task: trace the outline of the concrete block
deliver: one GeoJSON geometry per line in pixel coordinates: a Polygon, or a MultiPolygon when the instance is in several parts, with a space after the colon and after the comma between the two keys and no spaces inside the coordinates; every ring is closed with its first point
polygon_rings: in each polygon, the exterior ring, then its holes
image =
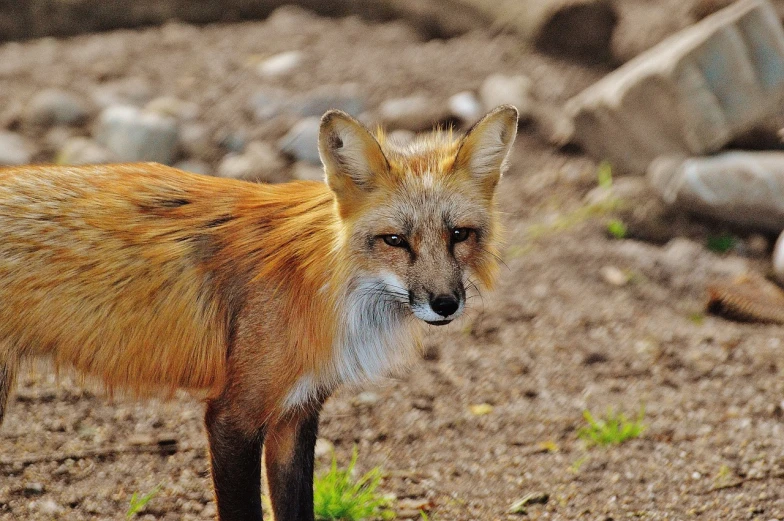
{"type": "Polygon", "coordinates": [[[741,0],[674,35],[616,70],[569,101],[566,108],[574,126],[573,138],[596,158],[609,160],[619,171],[642,175],[652,160],[661,155],[699,155],[716,151],[740,134],[748,130],[778,108],[784,97],[784,30],[775,11],[767,0],[741,0]]]}

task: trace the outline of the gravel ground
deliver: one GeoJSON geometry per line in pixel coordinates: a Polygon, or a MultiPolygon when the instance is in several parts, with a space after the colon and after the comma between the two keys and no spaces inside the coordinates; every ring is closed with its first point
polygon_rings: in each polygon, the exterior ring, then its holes
{"type": "MultiPolygon", "coordinates": [[[[360,471],[380,465],[384,471],[383,491],[395,495],[401,520],[422,505],[436,521],[520,519],[506,510],[526,493],[547,493],[549,501],[527,507],[529,519],[763,520],[784,519],[784,385],[780,326],[740,324],[703,314],[706,283],[724,274],[767,267],[765,253],[716,255],[702,246],[711,227],[678,218],[657,244],[607,238],[604,215],[584,213],[584,197],[596,184],[596,163],[578,153],[553,150],[530,124],[523,127],[499,198],[507,228],[506,266],[498,289],[473,299],[469,315],[459,323],[431,331],[426,355],[409,373],[362,391],[341,391],[328,402],[322,419],[321,438],[333,445],[341,463],[358,447],[360,471]],[[647,429],[640,438],[612,448],[588,448],[577,436],[586,409],[601,414],[610,407],[633,416],[644,407],[647,429]],[[622,281],[606,276],[608,266],[626,274],[622,281]]],[[[217,165],[226,135],[273,142],[295,122],[287,115],[259,122],[248,108],[259,89],[276,89],[297,96],[325,85],[356,83],[370,110],[386,99],[420,93],[442,100],[462,90],[476,90],[490,73],[526,73],[539,100],[558,104],[607,72],[531,53],[510,36],[477,32],[446,41],[422,41],[402,23],[371,25],[357,19],[322,19],[295,9],[284,9],[263,22],[197,27],[173,24],[163,28],[0,45],[0,123],[36,144],[36,160],[52,160],[51,132],[25,123],[25,106],[38,89],[63,87],[92,101],[103,86],[130,85],[197,104],[199,123],[208,126],[217,151],[208,164],[217,165]],[[254,70],[261,59],[292,49],[303,51],[306,65],[286,77],[261,79],[254,70]]],[[[134,402],[93,391],[69,375],[55,376],[45,368],[34,368],[21,381],[0,434],[0,520],[122,519],[133,492],[145,493],[161,486],[141,518],[175,520],[210,519],[213,515],[201,404],[183,395],[167,402],[134,402]]],[[[660,20],[669,3],[650,1],[645,8],[660,20]]],[[[67,131],[76,135],[90,135],[89,123],[67,131]]],[[[322,469],[331,456],[327,450],[318,458],[322,469]]]]}

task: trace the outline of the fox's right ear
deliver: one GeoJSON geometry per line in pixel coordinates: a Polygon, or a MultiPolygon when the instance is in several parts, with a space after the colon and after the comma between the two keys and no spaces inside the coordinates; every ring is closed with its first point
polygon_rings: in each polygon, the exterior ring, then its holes
{"type": "Polygon", "coordinates": [[[326,182],[340,200],[347,199],[372,189],[377,183],[378,177],[387,174],[389,170],[389,164],[378,142],[364,126],[343,111],[331,110],[322,116],[319,134],[319,154],[325,169],[326,182]]]}

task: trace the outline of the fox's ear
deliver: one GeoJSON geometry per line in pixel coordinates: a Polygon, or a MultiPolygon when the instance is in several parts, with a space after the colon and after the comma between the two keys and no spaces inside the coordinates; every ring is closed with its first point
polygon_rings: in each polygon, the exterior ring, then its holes
{"type": "Polygon", "coordinates": [[[389,172],[389,165],[378,142],[363,125],[344,112],[333,110],[323,114],[319,132],[319,154],[325,169],[326,181],[330,188],[337,194],[339,199],[348,198],[370,190],[377,184],[378,176],[383,176],[389,172]]]}
{"type": "Polygon", "coordinates": [[[491,197],[505,168],[508,156],[516,136],[518,119],[518,113],[516,107],[509,105],[504,105],[496,108],[485,116],[471,128],[461,140],[455,161],[455,171],[462,171],[478,182],[484,191],[486,196],[491,197]]]}

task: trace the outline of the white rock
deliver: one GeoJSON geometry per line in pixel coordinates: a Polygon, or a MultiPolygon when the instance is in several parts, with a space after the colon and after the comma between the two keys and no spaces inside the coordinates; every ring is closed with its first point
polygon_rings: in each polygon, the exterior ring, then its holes
{"type": "Polygon", "coordinates": [[[206,125],[195,122],[180,125],[179,136],[179,147],[185,156],[192,158],[203,160],[212,160],[217,155],[218,151],[217,147],[213,141],[209,129],[206,125]]]}
{"type": "Polygon", "coordinates": [[[332,454],[334,450],[334,445],[329,440],[322,438],[317,438],[315,446],[314,454],[316,458],[327,456],[332,454]]]}
{"type": "Polygon", "coordinates": [[[772,259],[773,269],[775,276],[780,282],[784,282],[784,231],[779,236],[774,247],[772,259]]]}
{"type": "Polygon", "coordinates": [[[257,72],[260,76],[269,78],[282,76],[293,72],[304,60],[305,54],[300,51],[288,51],[274,55],[258,64],[257,68],[257,72]]]}
{"type": "Polygon", "coordinates": [[[139,77],[130,77],[97,86],[92,92],[92,98],[94,103],[102,108],[106,108],[116,105],[130,105],[141,107],[153,97],[153,89],[148,81],[139,77]]]}
{"type": "Polygon", "coordinates": [[[24,138],[20,135],[12,132],[4,131],[0,130],[0,166],[10,166],[28,164],[30,163],[34,154],[34,147],[24,138]]]}
{"type": "Polygon", "coordinates": [[[395,129],[401,128],[413,131],[429,130],[435,125],[449,117],[449,110],[445,105],[424,95],[414,95],[409,97],[390,99],[385,101],[379,106],[378,111],[381,122],[386,128],[395,129]]]}
{"type": "Polygon", "coordinates": [[[90,111],[85,101],[73,93],[57,89],[45,89],[34,96],[29,103],[25,112],[25,118],[29,124],[44,126],[49,125],[76,125],[85,121],[89,116],[90,111]]]}
{"type": "Polygon", "coordinates": [[[186,161],[181,161],[175,164],[174,167],[185,171],[199,174],[204,175],[208,175],[212,172],[210,166],[206,162],[198,160],[184,160],[186,161]]]}
{"type": "Polygon", "coordinates": [[[604,281],[611,285],[619,287],[626,285],[629,281],[629,275],[622,270],[614,266],[603,266],[600,270],[600,275],[604,281]]]}
{"type": "Polygon", "coordinates": [[[320,164],[320,158],[318,152],[318,135],[320,124],[320,119],[316,117],[311,117],[300,120],[292,127],[290,131],[279,140],[278,145],[281,151],[299,161],[305,161],[315,164],[320,164]]]}
{"type": "Polygon", "coordinates": [[[469,91],[464,91],[451,96],[448,101],[448,104],[451,114],[464,123],[470,124],[478,120],[483,115],[484,111],[480,102],[475,95],[475,94],[469,91]]]}
{"type": "Polygon", "coordinates": [[[102,164],[114,162],[115,158],[111,152],[92,140],[84,137],[74,137],[67,140],[57,155],[55,160],[57,164],[68,165],[102,164]]]}
{"type": "Polygon", "coordinates": [[[322,167],[303,161],[297,161],[292,168],[292,175],[294,179],[299,180],[322,181],[324,180],[324,171],[322,167]]]}
{"type": "Polygon", "coordinates": [[[485,111],[489,111],[500,105],[507,104],[515,106],[518,110],[521,121],[530,117],[532,110],[532,100],[531,96],[532,82],[527,76],[523,75],[508,76],[500,74],[492,75],[485,79],[479,90],[479,96],[485,111]]]}
{"type": "Polygon", "coordinates": [[[133,106],[121,105],[107,108],[101,113],[95,134],[96,139],[114,154],[121,161],[153,161],[165,164],[172,164],[177,153],[178,135],[177,121],[173,118],[147,111],[143,111],[133,106]]]}

